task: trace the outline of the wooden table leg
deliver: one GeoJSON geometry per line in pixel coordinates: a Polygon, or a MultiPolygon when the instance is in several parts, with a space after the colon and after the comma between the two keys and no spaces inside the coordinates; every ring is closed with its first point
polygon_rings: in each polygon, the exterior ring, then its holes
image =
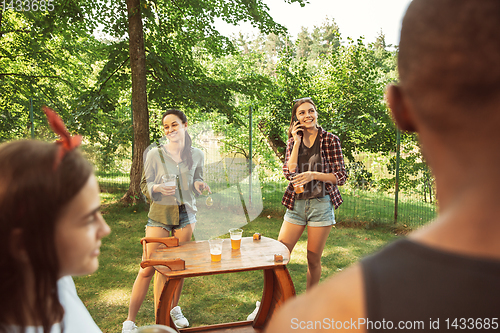
{"type": "Polygon", "coordinates": [[[178,331],[175,325],[171,319],[170,312],[172,308],[172,302],[174,295],[175,291],[179,285],[181,280],[179,279],[169,279],[163,275],[158,272],[155,272],[154,291],[155,315],[155,320],[157,324],[169,326],[173,328],[178,331]]]}
{"type": "Polygon", "coordinates": [[[294,285],[286,266],[277,266],[272,269],[264,269],[264,283],[263,294],[260,307],[257,315],[252,325],[255,328],[263,328],[269,319],[276,310],[288,299],[295,296],[295,292],[294,285]]]}

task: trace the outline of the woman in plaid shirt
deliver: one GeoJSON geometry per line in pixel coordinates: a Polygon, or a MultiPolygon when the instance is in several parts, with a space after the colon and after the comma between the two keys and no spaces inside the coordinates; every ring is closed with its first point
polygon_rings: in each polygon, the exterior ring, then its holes
{"type": "Polygon", "coordinates": [[[317,124],[317,109],[311,98],[307,97],[296,100],[292,109],[292,119],[288,133],[289,137],[283,171],[286,178],[291,181],[284,194],[282,203],[287,209],[278,239],[288,247],[290,253],[306,227],[308,228],[307,259],[308,263],[307,280],[307,289],[318,283],[321,275],[321,257],[328,236],[335,222],[334,209],[338,208],[343,201],[337,186],[345,183],[347,177],[339,138],[335,135],[326,131],[317,124]]]}

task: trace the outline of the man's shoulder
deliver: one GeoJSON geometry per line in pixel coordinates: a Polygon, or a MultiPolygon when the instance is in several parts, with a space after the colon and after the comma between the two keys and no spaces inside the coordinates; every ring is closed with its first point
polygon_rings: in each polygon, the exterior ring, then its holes
{"type": "Polygon", "coordinates": [[[314,329],[336,329],[337,322],[344,325],[347,321],[351,327],[346,329],[361,329],[354,325],[358,318],[365,318],[364,293],[363,280],[361,267],[358,263],[342,272],[337,274],[326,281],[319,284],[304,294],[299,296],[295,299],[288,301],[273,317],[265,332],[293,332],[299,329],[308,329],[309,325],[315,327],[314,329]]]}

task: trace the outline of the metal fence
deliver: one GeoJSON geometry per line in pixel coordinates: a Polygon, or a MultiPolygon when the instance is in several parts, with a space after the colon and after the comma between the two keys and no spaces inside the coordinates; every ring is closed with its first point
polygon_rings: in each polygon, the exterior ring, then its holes
{"type": "MultiPolygon", "coordinates": [[[[398,179],[407,179],[406,187],[398,186],[399,182],[394,180],[396,176],[390,172],[388,167],[390,157],[367,153],[356,155],[353,161],[346,161],[349,171],[349,178],[346,184],[339,188],[345,202],[335,212],[337,221],[349,221],[395,223],[416,227],[436,218],[437,207],[432,182],[428,171],[423,171],[418,174],[406,175],[401,170],[398,179]]],[[[280,170],[269,170],[267,165],[250,164],[253,177],[249,177],[249,163],[241,158],[234,158],[234,154],[221,154],[221,141],[203,124],[190,127],[190,132],[193,137],[193,144],[205,152],[205,179],[211,187],[214,193],[221,193],[219,200],[223,200],[224,204],[237,206],[242,204],[246,210],[251,211],[252,197],[261,199],[263,214],[272,212],[284,215],[285,209],[281,204],[281,199],[288,183],[280,170]]],[[[129,173],[131,161],[131,147],[121,147],[110,165],[103,166],[98,162],[102,153],[98,146],[83,145],[83,150],[90,161],[94,161],[97,178],[103,191],[125,193],[129,186],[129,173]]],[[[31,137],[35,137],[33,118],[33,101],[30,97],[29,109],[31,137]]]]}
{"type": "MultiPolygon", "coordinates": [[[[354,161],[345,161],[350,168],[350,176],[344,186],[339,187],[344,203],[335,211],[336,221],[351,221],[385,223],[396,223],[413,228],[423,225],[436,217],[436,203],[423,181],[409,189],[401,189],[397,192],[392,188],[384,187],[380,185],[394,177],[388,170],[389,158],[374,154],[359,154],[354,161]]],[[[233,206],[243,205],[244,209],[250,209],[253,201],[262,200],[262,214],[284,214],[285,208],[280,204],[285,189],[288,184],[280,170],[267,170],[265,165],[257,165],[253,162],[251,177],[248,161],[244,158],[221,154],[216,140],[204,140],[203,144],[197,145],[205,151],[205,160],[204,178],[215,194],[215,205],[219,201],[228,209],[233,206]]],[[[96,170],[97,175],[102,191],[125,192],[129,185],[129,163],[122,163],[119,170],[110,171],[96,170]]]]}

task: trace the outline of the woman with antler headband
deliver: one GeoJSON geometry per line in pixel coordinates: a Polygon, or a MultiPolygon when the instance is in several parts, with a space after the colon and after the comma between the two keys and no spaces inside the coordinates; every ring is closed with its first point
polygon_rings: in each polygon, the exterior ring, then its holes
{"type": "Polygon", "coordinates": [[[77,295],[71,275],[85,275],[93,273],[98,267],[98,259],[101,239],[110,233],[110,229],[99,212],[100,202],[98,185],[91,166],[75,148],[81,143],[81,137],[71,137],[60,119],[52,110],[45,108],[51,126],[62,138],[55,144],[32,140],[16,141],[0,145],[0,308],[0,332],[54,333],[64,331],[69,332],[94,333],[101,332],[77,295]]]}

